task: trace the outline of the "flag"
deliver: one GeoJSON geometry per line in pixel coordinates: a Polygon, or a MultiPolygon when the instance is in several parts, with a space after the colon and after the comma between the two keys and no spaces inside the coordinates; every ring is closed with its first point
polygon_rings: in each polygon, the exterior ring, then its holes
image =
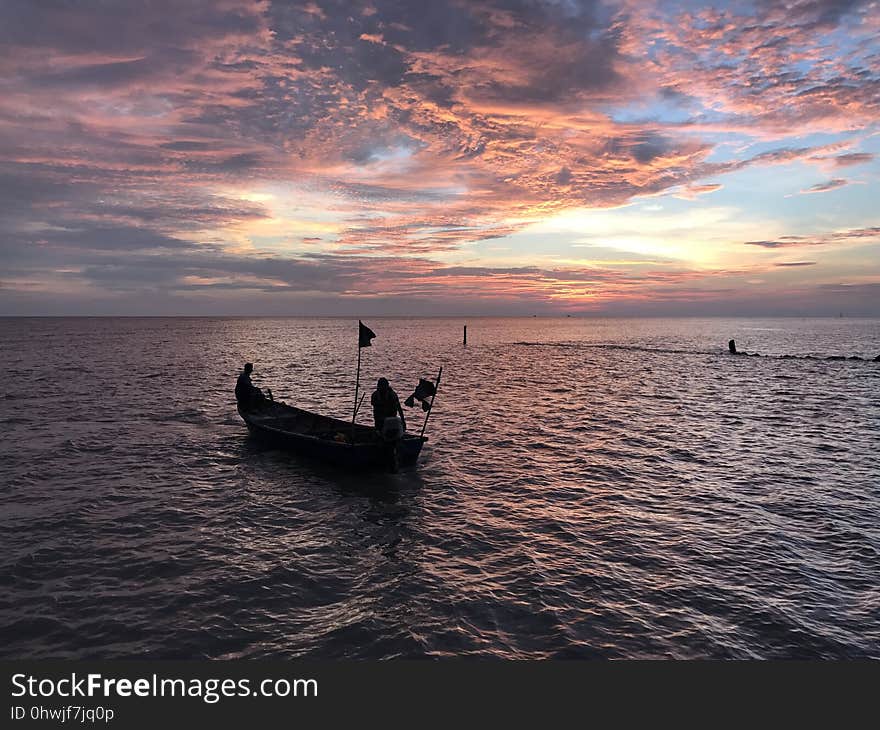
{"type": "Polygon", "coordinates": [[[423,411],[429,411],[431,406],[427,398],[432,397],[436,394],[436,387],[434,383],[425,379],[420,379],[418,385],[412,394],[405,401],[406,407],[414,407],[416,400],[420,401],[423,411]]]}
{"type": "Polygon", "coordinates": [[[359,348],[371,346],[371,339],[376,337],[375,333],[371,329],[366,326],[359,320],[359,348]]]}

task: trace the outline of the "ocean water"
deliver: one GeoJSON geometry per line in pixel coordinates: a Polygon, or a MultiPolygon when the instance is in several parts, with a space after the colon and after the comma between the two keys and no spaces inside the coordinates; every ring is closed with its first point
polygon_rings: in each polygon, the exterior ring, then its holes
{"type": "MultiPolygon", "coordinates": [[[[346,418],[353,408],[357,321],[342,319],[0,319],[0,426],[0,656],[7,658],[359,658],[432,657],[567,658],[803,658],[880,657],[880,362],[825,360],[835,355],[880,355],[880,321],[861,319],[468,319],[468,347],[461,346],[461,319],[368,319],[378,338],[363,353],[363,382],[370,388],[384,374],[402,397],[443,364],[443,377],[420,466],[397,474],[357,474],[270,449],[250,437],[235,411],[232,388],[244,360],[256,363],[255,382],[289,403],[346,418]],[[731,357],[725,350],[731,336],[741,349],[772,357],[731,357]]],[[[420,425],[420,411],[411,411],[410,429],[420,425]]]]}

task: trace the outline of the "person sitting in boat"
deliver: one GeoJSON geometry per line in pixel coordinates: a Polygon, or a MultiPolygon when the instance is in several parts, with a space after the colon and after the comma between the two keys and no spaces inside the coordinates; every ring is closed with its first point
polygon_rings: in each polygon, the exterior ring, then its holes
{"type": "Polygon", "coordinates": [[[238,405],[245,410],[252,408],[264,400],[263,392],[251,383],[251,374],[253,371],[253,364],[249,362],[244,365],[243,371],[239,374],[235,389],[235,394],[238,405]]]}
{"type": "Polygon", "coordinates": [[[378,380],[376,389],[371,396],[375,426],[378,431],[382,432],[384,428],[386,418],[399,416],[404,431],[406,427],[404,414],[397,394],[390,386],[389,381],[383,377],[378,380]]]}

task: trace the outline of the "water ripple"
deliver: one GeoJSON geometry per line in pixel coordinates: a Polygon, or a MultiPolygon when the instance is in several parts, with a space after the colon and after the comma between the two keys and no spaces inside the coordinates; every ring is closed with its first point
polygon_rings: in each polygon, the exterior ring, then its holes
{"type": "Polygon", "coordinates": [[[0,320],[0,365],[9,376],[0,411],[5,436],[0,457],[0,656],[37,658],[434,657],[573,658],[661,657],[764,658],[880,658],[880,486],[878,368],[871,362],[828,360],[842,354],[870,359],[880,351],[880,324],[875,320],[476,320],[469,323],[469,347],[460,346],[460,321],[399,319],[370,322],[379,336],[363,359],[364,382],[386,375],[401,394],[444,364],[444,378],[421,467],[401,474],[353,474],[266,448],[249,438],[235,412],[231,389],[241,362],[256,361],[258,380],[288,402],[345,416],[353,403],[352,322],[342,320],[132,319],[0,320]],[[730,336],[744,349],[774,357],[732,358],[723,353],[730,336]]]}

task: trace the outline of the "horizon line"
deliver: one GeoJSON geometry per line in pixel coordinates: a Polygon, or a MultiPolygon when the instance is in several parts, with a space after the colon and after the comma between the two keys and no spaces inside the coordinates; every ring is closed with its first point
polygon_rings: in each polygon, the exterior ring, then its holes
{"type": "Polygon", "coordinates": [[[431,315],[373,314],[330,315],[314,314],[116,314],[0,314],[0,319],[182,319],[335,319],[345,320],[370,318],[369,319],[571,319],[880,319],[880,313],[876,314],[801,315],[797,314],[639,314],[529,314],[513,315],[491,314],[439,314],[431,315]]]}

